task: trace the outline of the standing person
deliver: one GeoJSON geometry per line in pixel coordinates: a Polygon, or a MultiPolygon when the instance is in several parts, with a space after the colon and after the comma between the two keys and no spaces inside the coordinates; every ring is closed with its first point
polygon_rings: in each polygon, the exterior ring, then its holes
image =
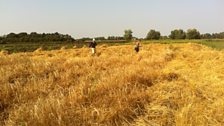
{"type": "Polygon", "coordinates": [[[136,52],[137,54],[139,52],[140,48],[140,40],[138,40],[135,42],[135,46],[134,49],[136,52]]]}
{"type": "Polygon", "coordinates": [[[94,37],[92,42],[90,42],[89,47],[91,48],[92,52],[92,54],[95,54],[96,53],[96,49],[97,43],[96,44],[95,39],[94,37]]]}

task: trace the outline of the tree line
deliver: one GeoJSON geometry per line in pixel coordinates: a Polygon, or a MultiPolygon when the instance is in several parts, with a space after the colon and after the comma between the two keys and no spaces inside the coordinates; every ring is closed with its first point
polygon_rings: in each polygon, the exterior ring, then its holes
{"type": "Polygon", "coordinates": [[[73,42],[75,39],[71,37],[72,36],[66,34],[66,35],[61,34],[57,32],[55,33],[44,33],[40,34],[40,33],[33,32],[29,34],[25,32],[21,32],[23,33],[17,33],[19,34],[14,33],[10,33],[7,35],[0,37],[0,44],[9,43],[27,42],[58,42],[56,41],[65,42],[73,42]]]}
{"type": "MultiPolygon", "coordinates": [[[[88,37],[75,40],[74,38],[69,35],[64,35],[57,32],[55,33],[44,33],[40,34],[40,33],[33,32],[29,34],[25,32],[24,32],[16,34],[17,33],[11,33],[7,35],[3,36],[0,36],[0,44],[10,43],[25,42],[34,42],[32,43],[39,42],[75,42],[73,41],[82,42],[90,41],[94,38],[90,38],[88,37]]],[[[224,39],[224,32],[209,34],[211,33],[200,34],[200,32],[196,29],[189,29],[186,31],[179,29],[172,30],[169,36],[162,36],[160,32],[152,29],[147,34],[145,38],[142,39],[146,40],[150,40],[169,39],[215,39],[224,39]]],[[[122,36],[110,36],[106,38],[104,37],[95,37],[96,40],[105,41],[105,40],[118,41],[120,40],[125,41],[123,40],[129,41],[137,37],[133,37],[133,31],[129,29],[124,31],[124,35],[122,36]]]]}
{"type": "MultiPolygon", "coordinates": [[[[152,29],[147,34],[145,38],[142,39],[146,40],[152,40],[167,39],[171,39],[175,40],[182,39],[224,39],[224,32],[216,33],[211,33],[213,34],[208,33],[202,34],[196,29],[192,28],[194,29],[189,29],[185,32],[184,30],[180,29],[178,29],[172,30],[169,36],[162,36],[160,32],[152,29]]],[[[139,39],[133,36],[133,31],[130,29],[124,31],[124,35],[122,36],[109,36],[108,38],[102,37],[97,37],[94,39],[99,40],[124,40],[129,41],[133,39],[139,39]]],[[[78,39],[78,41],[90,41],[94,38],[80,38],[82,39],[78,39]]]]}
{"type": "MultiPolygon", "coordinates": [[[[200,32],[196,29],[189,29],[185,32],[184,30],[180,29],[176,29],[172,31],[171,32],[169,36],[161,36],[161,33],[160,32],[155,30],[151,30],[147,33],[146,38],[143,39],[147,40],[151,40],[168,39],[175,39],[173,40],[178,39],[224,39],[224,32],[209,34],[211,33],[200,34],[200,32]]],[[[133,33],[132,30],[125,30],[124,35],[124,39],[127,40],[131,40],[133,38],[132,33],[133,33]]]]}

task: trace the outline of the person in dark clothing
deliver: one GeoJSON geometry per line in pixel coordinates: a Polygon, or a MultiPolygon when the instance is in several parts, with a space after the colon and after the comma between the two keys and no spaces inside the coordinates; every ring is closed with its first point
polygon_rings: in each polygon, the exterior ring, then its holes
{"type": "Polygon", "coordinates": [[[91,48],[92,52],[92,54],[95,54],[96,53],[96,49],[97,43],[96,44],[95,39],[92,40],[94,41],[90,42],[89,47],[91,48]]]}
{"type": "Polygon", "coordinates": [[[138,39],[135,43],[135,45],[134,49],[136,52],[137,54],[139,52],[140,48],[140,41],[138,39]]]}

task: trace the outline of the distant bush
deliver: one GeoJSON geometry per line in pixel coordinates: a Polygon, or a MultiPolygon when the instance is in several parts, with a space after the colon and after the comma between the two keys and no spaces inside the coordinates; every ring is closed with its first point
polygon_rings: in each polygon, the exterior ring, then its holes
{"type": "Polygon", "coordinates": [[[76,39],[73,38],[69,35],[65,35],[55,32],[57,33],[45,33],[41,34],[34,32],[33,32],[29,34],[28,34],[24,32],[16,34],[15,33],[11,33],[5,36],[6,37],[1,37],[0,39],[0,43],[10,43],[27,42],[52,42],[56,41],[65,42],[72,42],[76,39]]]}
{"type": "Polygon", "coordinates": [[[94,38],[84,37],[83,38],[76,40],[79,42],[92,41],[93,39],[94,38]]]}
{"type": "Polygon", "coordinates": [[[128,41],[132,39],[133,37],[132,32],[133,34],[132,30],[128,29],[130,30],[125,30],[124,33],[125,31],[124,35],[124,39],[128,41]]]}
{"type": "Polygon", "coordinates": [[[170,32],[172,33],[169,35],[169,38],[174,39],[185,39],[186,37],[186,33],[181,29],[176,29],[170,32]]]}
{"type": "Polygon", "coordinates": [[[201,39],[212,39],[212,35],[209,33],[205,33],[207,34],[201,34],[201,39]]]}
{"type": "Polygon", "coordinates": [[[214,33],[210,36],[212,36],[212,38],[220,39],[224,39],[224,32],[219,32],[221,33],[214,33]]]}
{"type": "Polygon", "coordinates": [[[116,36],[110,36],[106,39],[109,40],[124,40],[124,37],[116,36]]]}
{"type": "Polygon", "coordinates": [[[147,35],[146,38],[146,40],[159,40],[161,35],[159,31],[151,30],[150,30],[147,35]]]}
{"type": "Polygon", "coordinates": [[[95,40],[101,40],[99,41],[106,40],[106,38],[104,37],[96,37],[95,40]]]}
{"type": "Polygon", "coordinates": [[[2,40],[5,38],[1,37],[0,38],[0,44],[7,44],[2,40]]]}
{"type": "Polygon", "coordinates": [[[165,40],[169,38],[168,36],[162,36],[159,38],[165,40]]]}
{"type": "Polygon", "coordinates": [[[201,38],[200,33],[197,29],[188,29],[187,32],[186,36],[188,40],[189,39],[200,39],[201,38]]]}

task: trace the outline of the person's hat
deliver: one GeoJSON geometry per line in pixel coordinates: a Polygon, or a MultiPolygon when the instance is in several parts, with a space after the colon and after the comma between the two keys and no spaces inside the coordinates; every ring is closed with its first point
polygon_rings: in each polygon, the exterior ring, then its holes
{"type": "Polygon", "coordinates": [[[93,38],[93,41],[95,41],[95,38],[93,38]]]}

